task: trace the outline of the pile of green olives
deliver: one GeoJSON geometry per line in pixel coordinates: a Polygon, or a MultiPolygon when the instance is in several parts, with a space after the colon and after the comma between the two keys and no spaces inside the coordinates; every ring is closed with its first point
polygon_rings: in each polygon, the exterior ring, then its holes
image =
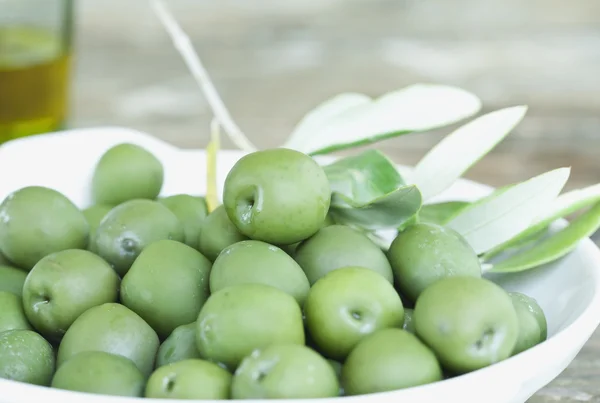
{"type": "Polygon", "coordinates": [[[479,258],[467,242],[450,228],[422,222],[400,231],[385,251],[360,230],[336,223],[329,213],[332,190],[322,167],[306,154],[284,148],[259,151],[243,156],[227,174],[221,205],[210,212],[202,195],[180,194],[160,197],[165,175],[162,163],[150,152],[134,144],[118,144],[104,153],[95,168],[91,185],[93,205],[81,209],[55,189],[32,185],[14,191],[0,204],[0,378],[60,389],[106,395],[178,399],[267,399],[318,398],[368,394],[425,385],[493,365],[538,344],[547,338],[547,321],[537,301],[526,295],[507,291],[482,276],[479,258]]]}

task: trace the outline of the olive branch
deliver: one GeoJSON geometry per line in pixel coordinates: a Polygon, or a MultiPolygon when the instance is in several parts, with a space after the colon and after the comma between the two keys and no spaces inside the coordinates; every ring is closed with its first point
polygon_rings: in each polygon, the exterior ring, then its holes
{"type": "MultiPolygon", "coordinates": [[[[557,260],[572,251],[584,239],[600,229],[600,184],[561,194],[570,174],[570,167],[559,168],[497,190],[475,201],[453,200],[438,202],[435,198],[453,186],[466,172],[510,133],[524,117],[528,106],[521,105],[494,111],[478,117],[449,134],[430,150],[410,172],[400,175],[397,167],[382,153],[371,150],[340,159],[324,167],[332,188],[331,216],[338,222],[359,229],[385,249],[387,245],[377,236],[382,230],[400,231],[416,222],[432,222],[447,226],[462,235],[480,257],[483,272],[511,272],[527,270],[557,260]],[[584,209],[588,210],[559,230],[553,230],[557,220],[584,209]]],[[[373,98],[353,92],[339,94],[325,101],[304,116],[283,145],[314,156],[375,143],[390,138],[444,127],[473,116],[481,110],[481,101],[474,95],[460,88],[429,84],[417,84],[373,98]]],[[[162,0],[151,0],[152,9],[164,27],[211,107],[214,117],[211,122],[211,140],[207,147],[207,203],[210,212],[218,205],[216,174],[220,131],[221,127],[237,147],[246,152],[258,151],[234,121],[187,36],[162,0]]]]}

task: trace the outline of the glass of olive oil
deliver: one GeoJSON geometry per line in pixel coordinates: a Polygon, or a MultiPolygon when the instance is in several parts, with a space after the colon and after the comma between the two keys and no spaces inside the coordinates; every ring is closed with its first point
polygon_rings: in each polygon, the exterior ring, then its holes
{"type": "Polygon", "coordinates": [[[17,138],[57,130],[63,127],[67,116],[70,69],[72,50],[74,0],[0,0],[0,143],[17,138]]]}

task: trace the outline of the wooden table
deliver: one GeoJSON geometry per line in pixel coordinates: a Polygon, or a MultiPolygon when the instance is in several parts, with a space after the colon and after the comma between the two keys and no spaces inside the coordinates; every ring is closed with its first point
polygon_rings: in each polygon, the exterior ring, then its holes
{"type": "MultiPolygon", "coordinates": [[[[186,31],[188,32],[236,121],[260,148],[279,145],[304,113],[327,97],[343,91],[359,91],[374,96],[418,82],[433,82],[456,85],[474,92],[484,101],[486,111],[519,104],[529,104],[528,116],[509,137],[465,176],[496,186],[519,181],[559,166],[573,167],[568,189],[600,182],[600,114],[600,1],[580,0],[576,4],[562,0],[455,0],[451,2],[406,0],[258,0],[251,2],[240,0],[168,0],[186,31]]],[[[123,125],[150,133],[183,147],[205,147],[209,134],[210,110],[182,61],[144,0],[78,0],[78,54],[76,62],[71,126],[123,125]]],[[[598,331],[566,372],[531,399],[530,403],[569,402],[600,402],[600,335],[598,331]]],[[[448,130],[409,136],[384,142],[380,145],[398,163],[413,164],[448,130]]],[[[225,139],[225,148],[233,146],[225,139]]]]}

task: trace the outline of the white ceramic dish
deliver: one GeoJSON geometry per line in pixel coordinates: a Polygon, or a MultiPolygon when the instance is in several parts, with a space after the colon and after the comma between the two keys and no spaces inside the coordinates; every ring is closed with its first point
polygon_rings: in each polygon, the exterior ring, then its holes
{"type": "MultiPolygon", "coordinates": [[[[589,240],[584,240],[574,252],[557,263],[516,275],[498,276],[492,278],[508,290],[521,291],[536,298],[548,317],[549,339],[536,347],[493,366],[456,378],[416,388],[373,395],[325,399],[325,403],[417,402],[424,403],[454,402],[469,403],[522,403],[562,372],[574,358],[600,323],[600,250],[589,240]]],[[[16,189],[29,185],[38,185],[51,187],[63,193],[81,207],[87,206],[90,200],[89,185],[94,165],[103,152],[113,145],[124,142],[139,144],[154,153],[164,164],[166,177],[162,195],[181,193],[203,194],[206,188],[205,169],[205,153],[201,150],[181,150],[145,134],[121,128],[99,128],[84,130],[74,130],[13,141],[0,147],[0,200],[16,189]]],[[[65,403],[139,403],[141,399],[123,398],[75,393],[24,384],[0,379],[0,403],[58,402],[65,403]]],[[[439,198],[473,199],[487,194],[491,188],[462,179],[439,198]]],[[[242,153],[237,151],[222,151],[218,159],[218,180],[221,187],[227,173],[242,153]]],[[[295,403],[314,403],[314,400],[300,400],[295,403]]]]}

